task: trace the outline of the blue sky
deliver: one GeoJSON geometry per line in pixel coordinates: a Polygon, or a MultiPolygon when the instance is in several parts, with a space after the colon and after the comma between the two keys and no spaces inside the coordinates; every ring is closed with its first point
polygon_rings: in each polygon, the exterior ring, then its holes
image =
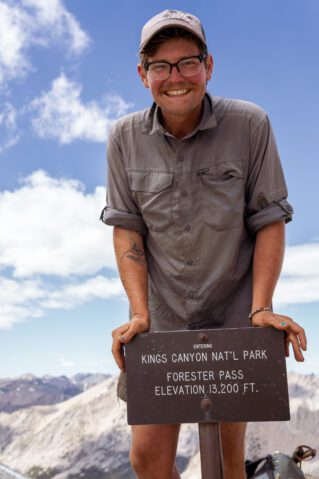
{"type": "Polygon", "coordinates": [[[268,112],[274,128],[289,189],[289,198],[295,209],[295,220],[287,226],[287,250],[283,273],[275,295],[275,309],[292,317],[306,328],[309,338],[307,361],[301,365],[289,360],[288,368],[299,372],[319,374],[318,332],[319,278],[319,229],[317,219],[318,195],[318,99],[319,69],[317,56],[319,8],[317,0],[290,0],[274,1],[238,0],[156,2],[124,0],[67,0],[0,0],[0,352],[0,377],[14,376],[29,372],[36,374],[72,374],[82,371],[117,372],[111,357],[111,330],[127,319],[127,304],[117,275],[112,247],[111,230],[97,220],[104,204],[106,171],[105,149],[108,128],[114,120],[125,113],[147,107],[151,101],[149,93],[142,85],[136,73],[137,55],[140,30],[147,19],[164,9],[175,8],[190,11],[201,18],[215,63],[214,75],[207,89],[215,95],[249,100],[258,104],[268,112]]]}

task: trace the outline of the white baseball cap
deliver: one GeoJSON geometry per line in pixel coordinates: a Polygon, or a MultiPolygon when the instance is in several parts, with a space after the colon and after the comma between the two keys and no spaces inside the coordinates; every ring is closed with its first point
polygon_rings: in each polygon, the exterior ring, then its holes
{"type": "Polygon", "coordinates": [[[206,39],[204,30],[200,21],[197,17],[189,13],[176,10],[166,10],[151,18],[144,26],[141,33],[140,52],[142,51],[153,36],[162,30],[167,28],[174,27],[182,28],[190,32],[200,39],[205,46],[206,44],[206,39]]]}

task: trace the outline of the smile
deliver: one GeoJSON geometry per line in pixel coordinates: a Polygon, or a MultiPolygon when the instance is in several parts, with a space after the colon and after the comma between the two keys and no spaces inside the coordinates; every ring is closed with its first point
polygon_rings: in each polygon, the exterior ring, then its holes
{"type": "Polygon", "coordinates": [[[182,89],[180,90],[170,90],[165,92],[166,95],[171,96],[178,96],[187,94],[190,90],[186,89],[182,89]]]}

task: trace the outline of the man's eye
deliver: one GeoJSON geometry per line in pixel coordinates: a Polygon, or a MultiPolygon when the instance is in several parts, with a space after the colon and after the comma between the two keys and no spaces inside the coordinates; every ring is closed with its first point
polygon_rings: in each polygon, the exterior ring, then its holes
{"type": "Polygon", "coordinates": [[[167,64],[163,63],[159,63],[157,64],[152,64],[150,67],[152,71],[159,72],[167,70],[168,66],[167,64]]]}
{"type": "Polygon", "coordinates": [[[183,66],[189,67],[197,65],[198,63],[197,59],[186,59],[179,63],[183,66]]]}

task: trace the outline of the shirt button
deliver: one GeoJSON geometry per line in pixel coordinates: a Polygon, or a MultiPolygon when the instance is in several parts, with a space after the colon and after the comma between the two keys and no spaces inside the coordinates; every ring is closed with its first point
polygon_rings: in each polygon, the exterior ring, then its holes
{"type": "Polygon", "coordinates": [[[185,191],[182,191],[182,197],[184,197],[188,196],[188,195],[187,191],[183,190],[185,191]]]}
{"type": "Polygon", "coordinates": [[[191,226],[190,225],[186,225],[185,227],[185,231],[190,231],[191,230],[191,226]]]}
{"type": "Polygon", "coordinates": [[[194,293],[190,293],[192,292],[188,293],[188,295],[187,295],[189,299],[194,299],[194,293]]]}
{"type": "Polygon", "coordinates": [[[194,264],[194,261],[192,260],[187,260],[187,265],[188,265],[190,266],[194,264]]]}
{"type": "Polygon", "coordinates": [[[183,162],[184,161],[184,157],[185,156],[181,155],[178,157],[178,161],[183,162]]]}

